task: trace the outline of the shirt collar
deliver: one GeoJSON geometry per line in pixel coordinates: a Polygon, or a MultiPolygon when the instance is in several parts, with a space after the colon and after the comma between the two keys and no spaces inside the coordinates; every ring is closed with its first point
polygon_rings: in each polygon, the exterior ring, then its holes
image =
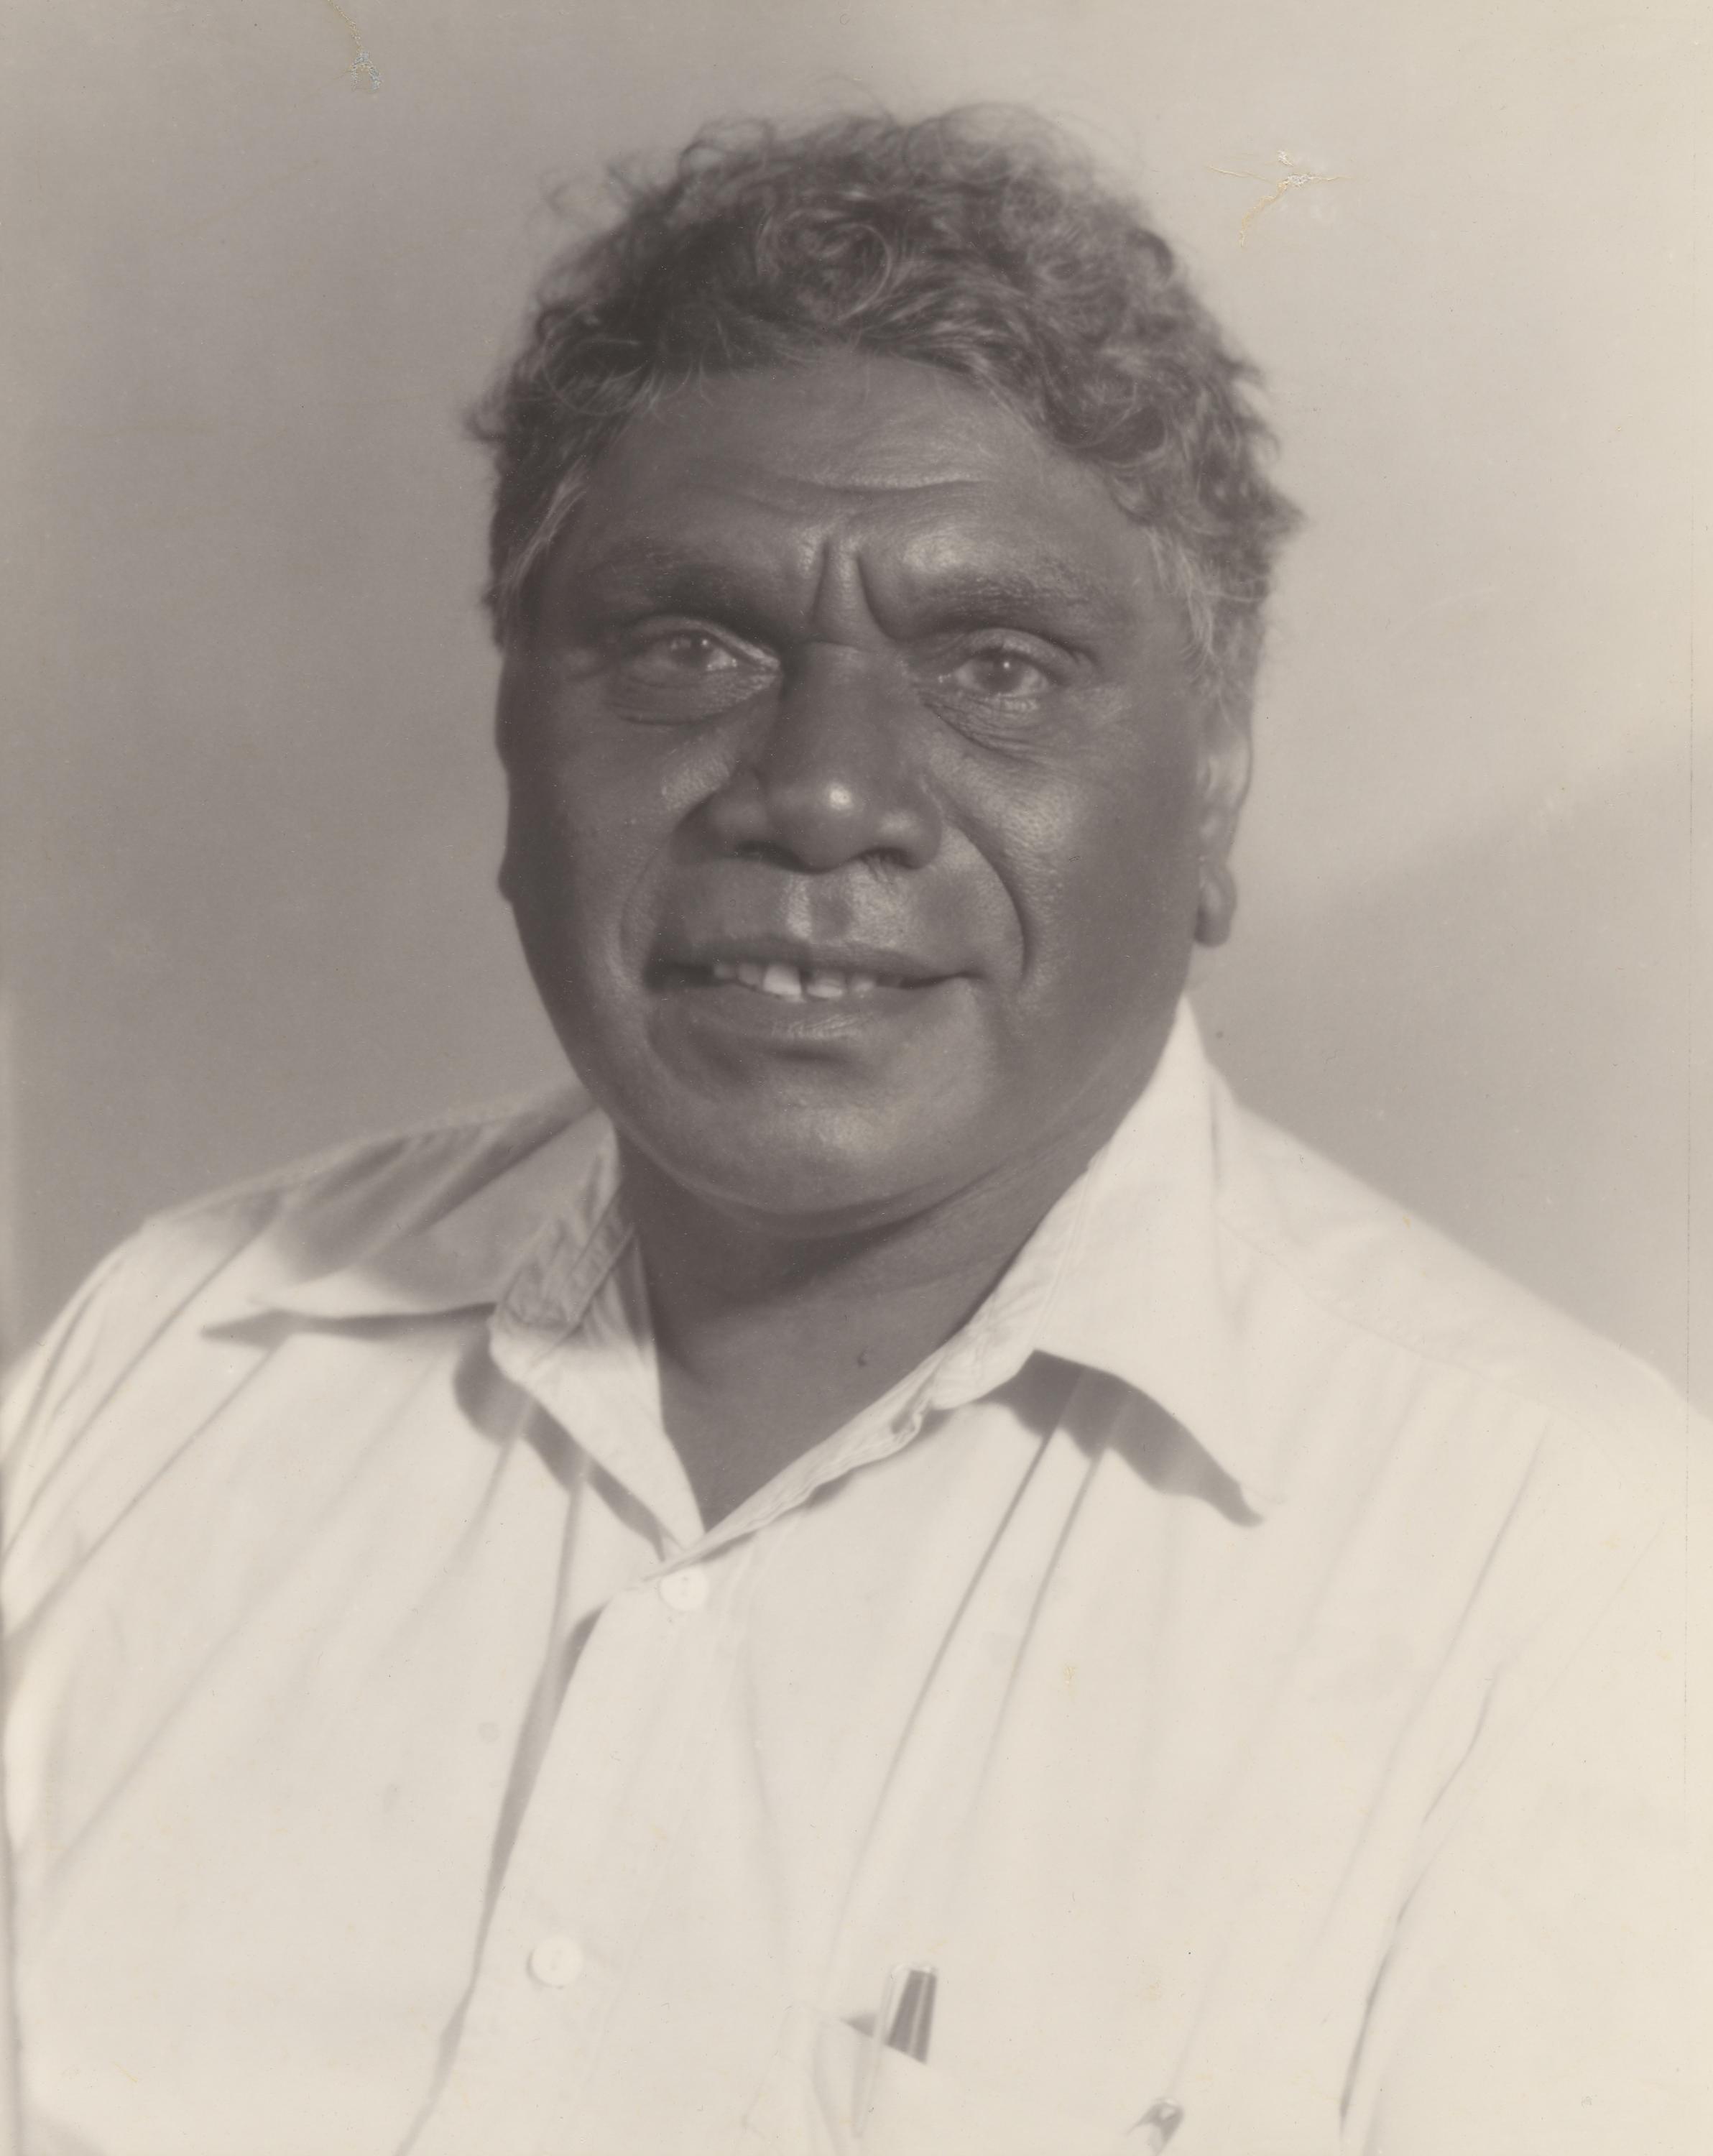
{"type": "MultiPolygon", "coordinates": [[[[1206,1063],[1194,1018],[1183,1003],[1151,1082],[1087,1172],[1054,1207],[972,1324],[936,1357],[932,1403],[949,1407],[1003,1383],[1033,1350],[1104,1372],[1153,1399],[1210,1455],[1257,1512],[1269,1509],[1281,1494],[1262,1427],[1246,1395],[1240,1337],[1222,1277],[1218,1209],[1218,1081],[1206,1063]]],[[[576,1097],[536,1111],[524,1148],[511,1147],[501,1170],[423,1226],[394,1235],[331,1270],[303,1272],[256,1298],[264,1306],[334,1321],[417,1317],[498,1306],[530,1328],[566,1335],[613,1256],[593,1262],[614,1230],[615,1147],[608,1121],[576,1097]]]]}
{"type": "Polygon", "coordinates": [[[1185,1001],[1151,1081],[1078,1185],[1071,1238],[1035,1341],[1039,1350],[1106,1373],[1153,1399],[1212,1456],[1256,1513],[1272,1509],[1284,1493],[1268,1426],[1248,1394],[1241,1332],[1225,1275],[1220,1213],[1221,1149],[1233,1135],[1228,1098],[1204,1056],[1196,1022],[1185,1001]]]}
{"type": "Polygon", "coordinates": [[[539,1276],[545,1254],[571,1239],[585,1243],[592,1235],[610,1199],[614,1171],[612,1128],[579,1090],[561,1091],[496,1125],[496,1140],[482,1160],[500,1163],[470,1188],[468,1170],[444,1191],[431,1188],[413,1203],[406,1224],[393,1217],[366,1237],[359,1228],[334,1265],[319,1260],[315,1247],[300,1247],[289,1260],[285,1276],[258,1291],[253,1299],[260,1306],[335,1322],[431,1316],[494,1306],[539,1276]]]}

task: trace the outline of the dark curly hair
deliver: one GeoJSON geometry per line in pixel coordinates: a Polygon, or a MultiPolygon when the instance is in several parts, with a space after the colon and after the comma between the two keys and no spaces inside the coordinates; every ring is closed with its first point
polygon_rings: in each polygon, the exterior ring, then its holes
{"type": "Polygon", "coordinates": [[[1247,699],[1274,557],[1296,519],[1264,470],[1270,439],[1246,395],[1254,372],[1231,352],[1162,239],[1075,149],[1030,114],[977,108],[905,125],[881,114],[839,117],[793,132],[759,122],[705,130],[658,178],[622,167],[611,176],[623,207],[618,220],[561,256],[545,277],[521,351],[470,418],[497,470],[486,604],[501,643],[528,631],[538,573],[601,451],[631,418],[697,377],[800,362],[830,348],[857,349],[932,364],[977,383],[1070,454],[1103,474],[1116,501],[1145,529],[1186,612],[1198,666],[1223,701],[1247,699]]]}

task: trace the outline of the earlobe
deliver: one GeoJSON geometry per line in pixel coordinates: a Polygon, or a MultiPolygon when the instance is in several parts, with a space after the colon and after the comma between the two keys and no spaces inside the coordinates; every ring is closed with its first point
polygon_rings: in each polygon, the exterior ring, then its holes
{"type": "Polygon", "coordinates": [[[1234,878],[1227,861],[1223,857],[1216,860],[1204,859],[1200,865],[1198,897],[1195,926],[1195,941],[1204,947],[1214,947],[1226,942],[1230,933],[1236,908],[1237,896],[1234,878]]]}

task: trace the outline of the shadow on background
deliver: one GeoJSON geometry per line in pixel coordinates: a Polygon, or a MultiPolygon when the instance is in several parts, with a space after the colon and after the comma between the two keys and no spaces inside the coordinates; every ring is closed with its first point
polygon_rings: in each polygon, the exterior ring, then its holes
{"type": "Polygon", "coordinates": [[[1627,773],[1603,794],[1494,827],[1409,864],[1393,878],[1294,920],[1254,906],[1197,995],[1213,1055],[1245,1100],[1569,1312],[1639,1352],[1680,1386],[1687,1383],[1695,1327],[1690,1303],[1691,1123],[1690,1004],[1692,951],[1687,789],[1681,773],[1658,767],[1627,773]],[[1589,894],[1567,934],[1565,893],[1589,894]]]}

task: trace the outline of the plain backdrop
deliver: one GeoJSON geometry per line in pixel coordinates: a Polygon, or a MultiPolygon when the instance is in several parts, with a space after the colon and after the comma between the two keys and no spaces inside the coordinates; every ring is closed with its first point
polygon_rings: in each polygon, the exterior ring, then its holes
{"type": "Polygon", "coordinates": [[[1285,483],[1310,517],[1284,579],[1258,716],[1259,773],[1242,849],[1239,931],[1198,992],[1215,1053],[1250,1101],[1682,1382],[1706,1342],[1707,1065],[1693,1065],[1696,947],[1713,944],[1706,875],[1695,881],[1690,634],[1695,139],[1708,106],[1690,5],[1639,0],[14,0],[0,32],[6,277],[4,941],[14,1337],[146,1211],[345,1137],[533,1086],[558,1068],[492,886],[501,805],[487,736],[495,666],[479,614],[485,475],[456,419],[514,331],[529,284],[617,153],[668,150],[709,116],[1023,98],[1066,123],[1141,187],[1238,339],[1266,368],[1285,483]]]}

